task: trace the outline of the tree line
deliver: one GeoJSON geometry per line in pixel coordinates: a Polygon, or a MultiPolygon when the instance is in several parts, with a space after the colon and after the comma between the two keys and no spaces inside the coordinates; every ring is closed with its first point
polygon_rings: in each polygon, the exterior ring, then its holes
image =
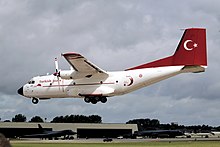
{"type": "MultiPolygon", "coordinates": [[[[68,115],[64,116],[57,116],[51,121],[49,122],[54,123],[102,123],[102,119],[101,116],[97,115],[91,115],[87,116],[83,115],[68,115]]],[[[9,120],[5,120],[4,122],[27,122],[27,117],[25,115],[21,114],[18,114],[14,116],[11,121],[9,120]]],[[[35,116],[31,118],[28,122],[46,122],[47,119],[45,117],[44,119],[39,116],[35,116]]]]}
{"type": "Polygon", "coordinates": [[[194,133],[205,132],[216,131],[220,131],[220,126],[216,127],[211,126],[207,125],[194,125],[190,126],[180,125],[179,124],[174,122],[169,124],[161,124],[159,120],[155,119],[151,119],[147,118],[145,119],[136,119],[130,120],[125,124],[137,124],[138,128],[138,130],[180,130],[186,132],[194,133]]]}
{"type": "Polygon", "coordinates": [[[67,115],[65,116],[58,116],[54,118],[51,122],[54,123],[102,123],[102,118],[100,116],[96,115],[85,116],[83,115],[67,115]]]}

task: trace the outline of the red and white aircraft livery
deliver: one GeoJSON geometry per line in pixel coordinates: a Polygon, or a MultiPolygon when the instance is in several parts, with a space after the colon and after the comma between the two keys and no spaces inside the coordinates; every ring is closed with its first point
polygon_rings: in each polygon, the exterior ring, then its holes
{"type": "Polygon", "coordinates": [[[183,36],[174,54],[174,55],[164,58],[148,63],[124,70],[125,71],[108,72],[96,66],[81,55],[77,53],[64,53],[62,55],[72,67],[70,70],[58,70],[58,63],[55,59],[56,73],[49,75],[33,77],[27,84],[17,90],[19,94],[32,99],[33,104],[37,104],[41,100],[53,98],[84,98],[84,102],[95,104],[100,101],[104,104],[106,102],[108,97],[125,94],[160,81],[177,75],[183,73],[194,72],[192,73],[204,72],[207,65],[206,40],[206,30],[203,28],[190,28],[185,30],[183,36]]]}

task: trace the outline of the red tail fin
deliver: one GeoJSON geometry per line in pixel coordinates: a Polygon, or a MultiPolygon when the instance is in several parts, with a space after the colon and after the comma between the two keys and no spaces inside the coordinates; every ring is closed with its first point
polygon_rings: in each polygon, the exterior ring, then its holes
{"type": "Polygon", "coordinates": [[[206,43],[206,31],[205,29],[197,28],[193,28],[191,29],[186,29],[182,38],[173,57],[173,64],[176,65],[196,65],[207,66],[207,62],[206,43]]]}
{"type": "Polygon", "coordinates": [[[191,29],[186,29],[175,52],[173,56],[170,56],[166,58],[161,59],[145,64],[135,67],[126,70],[129,70],[145,68],[157,67],[170,66],[187,65],[194,66],[192,65],[201,66],[207,66],[207,62],[206,43],[206,30],[202,28],[189,28],[191,29]]]}

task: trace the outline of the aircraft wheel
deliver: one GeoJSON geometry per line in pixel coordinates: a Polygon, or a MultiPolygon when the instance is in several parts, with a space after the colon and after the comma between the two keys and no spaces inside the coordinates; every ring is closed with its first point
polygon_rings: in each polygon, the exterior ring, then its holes
{"type": "Polygon", "coordinates": [[[92,99],[91,102],[92,104],[96,104],[97,102],[97,100],[96,99],[92,99]]]}
{"type": "Polygon", "coordinates": [[[96,96],[98,97],[95,97],[95,99],[97,102],[100,101],[100,97],[96,96]]]}
{"type": "Polygon", "coordinates": [[[91,101],[89,97],[85,97],[84,100],[86,103],[90,103],[91,101]]]}
{"type": "Polygon", "coordinates": [[[107,98],[105,97],[101,97],[101,101],[102,103],[106,103],[107,102],[107,98]]]}
{"type": "Polygon", "coordinates": [[[34,98],[32,98],[32,103],[34,104],[38,104],[39,100],[40,99],[34,98]]]}

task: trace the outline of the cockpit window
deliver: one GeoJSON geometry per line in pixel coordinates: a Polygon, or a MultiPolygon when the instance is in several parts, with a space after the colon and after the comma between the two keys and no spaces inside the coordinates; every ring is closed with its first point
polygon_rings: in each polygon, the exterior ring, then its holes
{"type": "Polygon", "coordinates": [[[36,82],[32,80],[27,83],[29,84],[34,84],[36,82]]]}

